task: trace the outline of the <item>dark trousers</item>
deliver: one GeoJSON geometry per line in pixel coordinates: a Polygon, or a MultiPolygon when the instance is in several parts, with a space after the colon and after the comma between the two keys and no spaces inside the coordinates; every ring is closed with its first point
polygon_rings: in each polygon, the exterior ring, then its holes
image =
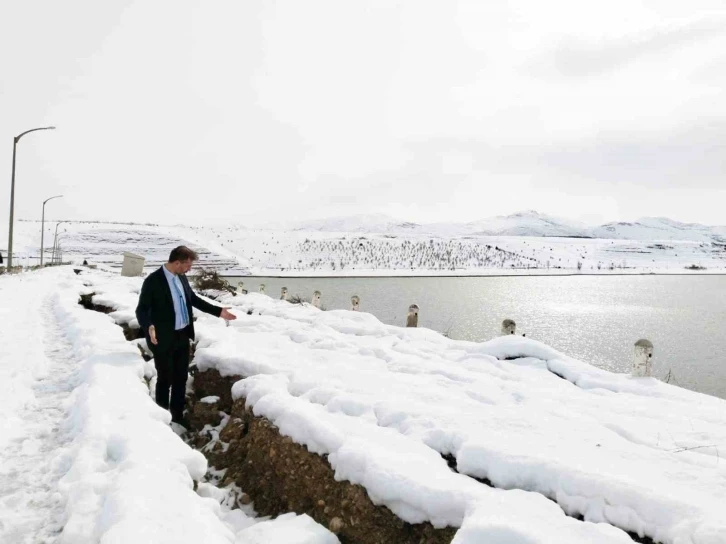
{"type": "Polygon", "coordinates": [[[185,402],[185,393],[188,374],[190,348],[189,343],[190,338],[186,329],[174,331],[174,337],[170,346],[163,351],[155,350],[154,355],[154,361],[157,373],[156,394],[156,403],[161,407],[170,410],[173,421],[180,421],[183,417],[185,402]],[[171,387],[171,400],[169,393],[171,387]]]}

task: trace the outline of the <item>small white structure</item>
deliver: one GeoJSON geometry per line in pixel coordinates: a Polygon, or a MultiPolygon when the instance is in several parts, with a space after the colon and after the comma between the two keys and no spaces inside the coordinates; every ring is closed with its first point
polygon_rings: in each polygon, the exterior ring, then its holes
{"type": "Polygon", "coordinates": [[[123,261],[121,273],[121,276],[142,276],[145,262],[145,258],[141,256],[128,252],[123,252],[123,261]]]}
{"type": "Polygon", "coordinates": [[[243,287],[244,283],[245,282],[240,281],[237,285],[237,293],[240,294],[245,294],[246,292],[243,287]]]}
{"type": "Polygon", "coordinates": [[[501,335],[512,335],[516,333],[516,323],[510,319],[506,319],[502,321],[501,335]]]}
{"type": "Polygon", "coordinates": [[[406,320],[406,327],[417,327],[418,321],[418,317],[419,307],[415,304],[410,305],[406,320]]]}
{"type": "Polygon", "coordinates": [[[360,299],[357,295],[355,295],[351,297],[351,303],[352,305],[351,310],[354,311],[359,311],[360,299]]]}
{"type": "Polygon", "coordinates": [[[264,294],[265,294],[265,284],[260,284],[259,289],[259,293],[264,294]]]}
{"type": "Polygon", "coordinates": [[[651,377],[653,364],[652,359],[653,349],[653,345],[648,339],[639,339],[635,344],[634,349],[634,353],[631,376],[636,377],[651,377]]]}
{"type": "Polygon", "coordinates": [[[317,308],[321,308],[321,292],[316,290],[313,294],[312,301],[312,305],[317,308]]]}
{"type": "Polygon", "coordinates": [[[282,287],[281,290],[281,295],[280,300],[287,300],[287,297],[288,291],[287,287],[282,287]]]}

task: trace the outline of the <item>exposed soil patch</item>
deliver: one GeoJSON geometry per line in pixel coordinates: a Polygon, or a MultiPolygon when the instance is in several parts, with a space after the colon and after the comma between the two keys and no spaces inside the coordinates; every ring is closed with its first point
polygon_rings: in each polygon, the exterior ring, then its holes
{"type": "MultiPolygon", "coordinates": [[[[93,303],[92,299],[95,293],[88,293],[90,294],[80,295],[79,304],[85,308],[91,310],[106,314],[112,313],[115,309],[107,306],[93,303]]],[[[143,338],[144,336],[143,331],[139,328],[132,328],[126,323],[122,323],[118,325],[122,328],[125,338],[130,341],[143,338]]]]}
{"type": "Polygon", "coordinates": [[[231,412],[233,403],[231,393],[232,385],[245,377],[239,375],[223,376],[215,369],[211,369],[200,373],[193,364],[190,371],[194,378],[194,386],[195,398],[200,399],[210,396],[219,396],[218,409],[227,413],[231,412]]]}
{"type": "Polygon", "coordinates": [[[130,341],[133,340],[140,339],[144,338],[144,334],[141,328],[131,328],[126,323],[120,324],[123,331],[125,338],[130,341]]]}
{"type": "MultiPolygon", "coordinates": [[[[306,448],[281,435],[276,427],[266,419],[254,416],[251,410],[246,409],[244,399],[240,399],[233,404],[230,420],[218,436],[223,445],[204,452],[212,466],[227,469],[221,485],[235,484],[245,491],[259,514],[273,516],[292,511],[308,515],[337,534],[341,543],[380,544],[396,543],[427,544],[450,543],[458,528],[435,529],[430,523],[410,524],[403,521],[387,508],[373,504],[364,488],[346,481],[337,481],[326,457],[309,452],[306,448]]],[[[219,416],[219,405],[199,402],[193,406],[192,425],[198,429],[206,423],[211,426],[219,416]]]]}
{"type": "Polygon", "coordinates": [[[90,294],[80,295],[79,304],[83,306],[84,308],[106,314],[109,314],[114,311],[114,309],[104,305],[94,304],[92,301],[93,296],[95,296],[95,293],[88,293],[90,294]]]}

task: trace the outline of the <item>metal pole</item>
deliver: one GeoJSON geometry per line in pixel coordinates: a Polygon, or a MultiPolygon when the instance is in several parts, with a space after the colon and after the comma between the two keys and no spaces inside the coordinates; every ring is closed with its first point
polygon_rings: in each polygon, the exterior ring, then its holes
{"type": "Polygon", "coordinates": [[[64,195],[57,195],[47,199],[43,202],[42,211],[42,218],[41,235],[40,258],[40,266],[43,267],[44,245],[44,211],[45,205],[48,201],[53,199],[62,197],[64,195]]]}
{"type": "Polygon", "coordinates": [[[56,264],[57,246],[57,230],[54,237],[54,241],[52,253],[52,264],[56,264]]]}
{"type": "Polygon", "coordinates": [[[52,254],[52,264],[55,264],[56,251],[57,237],[57,231],[59,223],[58,223],[55,230],[53,247],[52,254]]]}
{"type": "Polygon", "coordinates": [[[52,126],[50,127],[41,127],[28,130],[14,137],[12,166],[11,189],[9,224],[8,258],[7,272],[10,272],[12,267],[13,243],[13,230],[14,208],[15,176],[16,153],[17,143],[24,135],[34,131],[47,130],[52,130],[56,128],[52,126]]]}
{"type": "Polygon", "coordinates": [[[57,223],[55,231],[54,239],[54,243],[52,257],[52,263],[55,264],[57,248],[58,228],[59,225],[65,221],[61,221],[57,223]]]}
{"type": "Polygon", "coordinates": [[[45,205],[47,201],[43,201],[42,211],[41,234],[40,257],[40,266],[42,269],[43,265],[44,243],[44,211],[45,205]]]}
{"type": "Polygon", "coordinates": [[[7,261],[7,271],[11,273],[12,267],[13,243],[13,231],[14,209],[15,178],[16,149],[18,138],[14,136],[13,151],[12,166],[11,189],[9,224],[9,235],[7,261]]]}

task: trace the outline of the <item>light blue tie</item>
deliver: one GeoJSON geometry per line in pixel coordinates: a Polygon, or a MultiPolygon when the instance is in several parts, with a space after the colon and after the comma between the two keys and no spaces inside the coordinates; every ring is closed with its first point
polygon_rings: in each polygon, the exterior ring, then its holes
{"type": "Polygon", "coordinates": [[[180,281],[178,276],[175,276],[173,283],[176,289],[178,295],[181,308],[182,322],[182,326],[188,326],[189,322],[188,312],[185,300],[179,285],[180,281]]]}

